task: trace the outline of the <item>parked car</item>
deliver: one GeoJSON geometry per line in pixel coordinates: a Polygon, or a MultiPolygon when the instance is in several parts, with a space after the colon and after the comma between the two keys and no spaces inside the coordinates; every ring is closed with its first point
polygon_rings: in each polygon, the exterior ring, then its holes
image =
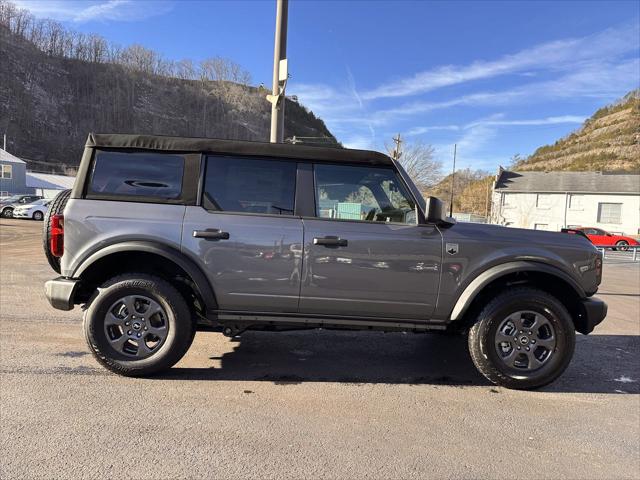
{"type": "Polygon", "coordinates": [[[602,229],[591,227],[581,227],[574,229],[584,232],[587,237],[595,246],[615,246],[615,249],[624,251],[628,249],[628,246],[638,246],[640,243],[636,239],[627,236],[610,233],[602,229]]]}
{"type": "Polygon", "coordinates": [[[16,207],[31,203],[44,197],[36,195],[15,195],[10,197],[5,200],[0,202],[0,216],[7,218],[11,218],[13,216],[13,212],[16,207]]]}
{"type": "Polygon", "coordinates": [[[151,375],[171,367],[187,352],[197,330],[218,331],[233,338],[248,330],[281,331],[312,328],[416,332],[445,331],[468,333],[468,346],[477,369],[492,382],[511,388],[536,388],[554,381],[567,367],[574,353],[576,331],[587,335],[606,317],[607,305],[594,297],[602,276],[602,255],[584,236],[458,222],[443,215],[443,202],[433,197],[425,200],[402,167],[387,155],[370,151],[278,144],[152,136],[91,134],[88,139],[73,189],[55,197],[45,219],[45,255],[60,277],[45,283],[46,296],[53,307],[67,311],[83,303],[85,337],[97,361],[115,373],[130,376],[151,375]]]}
{"type": "Polygon", "coordinates": [[[28,204],[16,206],[13,211],[13,218],[24,218],[31,219],[39,221],[43,220],[48,208],[48,206],[51,200],[49,199],[40,199],[28,204]]]}

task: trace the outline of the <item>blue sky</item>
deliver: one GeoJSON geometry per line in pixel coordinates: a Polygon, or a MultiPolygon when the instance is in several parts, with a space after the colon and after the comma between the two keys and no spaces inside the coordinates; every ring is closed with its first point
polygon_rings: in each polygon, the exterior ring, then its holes
{"type": "MultiPolygon", "coordinates": [[[[516,153],[524,155],[573,131],[597,109],[640,86],[640,1],[496,2],[468,1],[316,1],[290,0],[288,48],[290,79],[287,91],[320,116],[347,147],[382,149],[398,131],[409,141],[433,144],[438,158],[449,168],[454,142],[458,145],[459,166],[493,170],[516,153]]],[[[254,83],[270,85],[275,9],[275,1],[204,1],[110,0],[84,2],[48,0],[15,2],[40,16],[56,18],[73,29],[98,33],[119,44],[140,43],[172,59],[223,56],[235,60],[251,72],[254,83]]]]}

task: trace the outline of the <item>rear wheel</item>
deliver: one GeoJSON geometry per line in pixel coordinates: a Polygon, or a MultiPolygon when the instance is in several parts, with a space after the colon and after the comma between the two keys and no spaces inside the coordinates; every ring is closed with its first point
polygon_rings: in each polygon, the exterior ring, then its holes
{"type": "Polygon", "coordinates": [[[621,241],[616,242],[616,249],[620,251],[627,251],[628,249],[629,244],[628,242],[624,240],[619,240],[621,241]]]}
{"type": "Polygon", "coordinates": [[[34,220],[38,221],[42,221],[44,217],[43,213],[41,211],[37,211],[33,213],[32,218],[34,220]]]}
{"type": "Polygon", "coordinates": [[[531,389],[541,387],[552,382],[562,374],[569,364],[574,352],[575,342],[575,329],[568,311],[556,298],[542,291],[532,288],[516,288],[495,298],[484,307],[469,333],[468,343],[472,360],[480,372],[493,383],[509,388],[520,389],[531,389]]]}
{"type": "Polygon", "coordinates": [[[61,273],[60,258],[53,255],[50,250],[51,226],[51,218],[53,215],[62,214],[72,191],[70,190],[65,190],[61,192],[50,202],[48,210],[44,216],[43,235],[43,249],[48,262],[52,269],[58,273],[61,273]]]}
{"type": "Polygon", "coordinates": [[[170,368],[182,358],[191,344],[195,331],[195,326],[185,299],[170,283],[158,277],[144,274],[128,274],[111,279],[104,283],[90,301],[84,316],[84,331],[89,346],[97,361],[111,371],[124,376],[143,376],[152,375],[170,368]]]}

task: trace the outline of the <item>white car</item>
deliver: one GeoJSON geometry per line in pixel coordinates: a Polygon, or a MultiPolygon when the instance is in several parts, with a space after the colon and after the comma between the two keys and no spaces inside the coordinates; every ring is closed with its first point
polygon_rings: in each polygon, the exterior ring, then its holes
{"type": "Polygon", "coordinates": [[[49,199],[40,199],[28,204],[16,206],[13,211],[13,218],[27,218],[40,221],[43,220],[48,208],[48,206],[51,200],[49,199]]]}

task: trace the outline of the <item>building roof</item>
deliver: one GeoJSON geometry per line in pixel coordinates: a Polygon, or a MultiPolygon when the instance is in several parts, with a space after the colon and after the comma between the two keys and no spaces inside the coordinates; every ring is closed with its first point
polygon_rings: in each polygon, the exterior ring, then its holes
{"type": "Polygon", "coordinates": [[[31,188],[50,189],[72,189],[75,180],[75,177],[60,175],[31,172],[26,172],[26,186],[31,188]]]}
{"type": "Polygon", "coordinates": [[[214,139],[204,138],[177,137],[153,135],[104,134],[90,133],[85,146],[89,148],[113,148],[184,152],[189,153],[211,153],[274,157],[336,162],[345,161],[359,163],[386,164],[392,164],[392,160],[386,155],[380,152],[361,150],[316,146],[214,139]]]}
{"type": "Polygon", "coordinates": [[[26,164],[26,162],[11,154],[5,150],[1,148],[0,149],[0,161],[2,162],[20,164],[26,164]]]}
{"type": "Polygon", "coordinates": [[[640,174],[632,174],[597,172],[532,172],[528,171],[518,172],[503,170],[497,175],[495,189],[501,191],[538,193],[536,192],[604,193],[640,194],[640,174]]]}

